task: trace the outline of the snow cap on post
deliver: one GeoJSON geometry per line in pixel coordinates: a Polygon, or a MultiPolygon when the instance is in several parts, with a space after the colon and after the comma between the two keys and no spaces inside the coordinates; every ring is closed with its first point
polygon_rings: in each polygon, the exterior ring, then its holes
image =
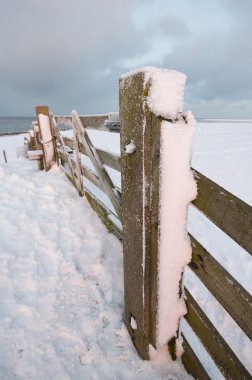
{"type": "Polygon", "coordinates": [[[147,99],[147,105],[150,111],[158,117],[162,117],[169,120],[173,120],[183,111],[184,89],[186,80],[186,76],[185,74],[175,70],[164,69],[152,67],[150,66],[124,74],[121,78],[123,80],[131,76],[140,72],[144,74],[145,84],[149,89],[147,99]]]}

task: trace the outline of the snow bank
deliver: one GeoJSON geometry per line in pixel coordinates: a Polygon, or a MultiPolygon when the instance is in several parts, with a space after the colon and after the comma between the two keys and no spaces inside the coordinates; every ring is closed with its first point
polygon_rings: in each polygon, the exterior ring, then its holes
{"type": "Polygon", "coordinates": [[[197,187],[190,166],[192,139],[195,126],[195,121],[192,114],[189,112],[185,114],[185,118],[173,123],[163,121],[161,128],[161,152],[160,185],[160,234],[159,251],[158,274],[158,308],[157,341],[158,347],[165,345],[172,337],[176,336],[179,320],[186,312],[186,307],[184,299],[180,294],[179,284],[184,266],[191,261],[191,247],[186,228],[187,216],[187,210],[189,203],[196,197],[197,191],[197,187]]]}
{"type": "MultiPolygon", "coordinates": [[[[47,172],[36,171],[36,163],[23,159],[14,159],[6,164],[0,164],[0,234],[0,260],[1,272],[0,295],[0,379],[7,379],[93,379],[162,379],[167,378],[190,379],[180,362],[170,363],[153,363],[142,361],[137,355],[123,322],[123,258],[120,244],[113,235],[109,234],[85,199],[79,197],[78,193],[57,167],[47,172]]],[[[4,138],[3,142],[5,149],[13,148],[12,138],[4,138]]],[[[24,137],[20,136],[18,144],[22,143],[24,137]]]]}

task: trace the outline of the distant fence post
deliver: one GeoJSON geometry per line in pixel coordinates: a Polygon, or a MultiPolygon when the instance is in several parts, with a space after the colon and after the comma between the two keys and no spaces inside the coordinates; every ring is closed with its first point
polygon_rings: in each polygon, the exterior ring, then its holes
{"type": "Polygon", "coordinates": [[[43,154],[43,159],[44,165],[43,165],[46,171],[48,171],[56,162],[57,161],[56,156],[56,152],[54,138],[52,128],[50,121],[49,108],[46,106],[37,106],[36,108],[36,112],[37,116],[40,135],[40,139],[42,144],[43,154]]]}
{"type": "Polygon", "coordinates": [[[145,82],[144,72],[140,71],[120,80],[120,108],[121,142],[122,186],[122,206],[123,213],[122,220],[124,233],[123,238],[124,264],[125,308],[125,324],[136,348],[142,358],[149,359],[149,343],[156,347],[156,316],[157,294],[157,265],[158,243],[158,216],[159,194],[159,166],[160,144],[160,133],[161,119],[150,112],[145,103],[149,87],[145,82]]]}
{"type": "Polygon", "coordinates": [[[7,162],[7,158],[5,150],[3,150],[3,154],[5,162],[6,164],[7,162]]]}

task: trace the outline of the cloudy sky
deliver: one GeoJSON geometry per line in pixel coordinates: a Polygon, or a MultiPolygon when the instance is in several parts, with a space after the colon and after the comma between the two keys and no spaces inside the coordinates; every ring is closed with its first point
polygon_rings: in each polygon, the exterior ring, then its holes
{"type": "Polygon", "coordinates": [[[197,117],[229,117],[252,118],[252,0],[72,0],[0,0],[1,9],[0,16],[0,116],[28,116],[34,114],[34,106],[38,104],[47,104],[55,114],[69,114],[72,109],[76,109],[80,114],[109,112],[118,110],[118,81],[121,74],[136,68],[148,65],[179,70],[187,75],[185,99],[185,109],[191,109],[197,117]]]}

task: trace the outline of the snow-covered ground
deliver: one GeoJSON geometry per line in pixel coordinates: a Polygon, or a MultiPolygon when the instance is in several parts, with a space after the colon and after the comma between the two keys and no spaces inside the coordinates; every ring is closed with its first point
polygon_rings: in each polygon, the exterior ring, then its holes
{"type": "Polygon", "coordinates": [[[12,146],[22,146],[24,136],[0,137],[0,153],[5,148],[8,161],[6,165],[2,159],[0,165],[0,302],[0,380],[25,379],[53,380],[114,379],[190,379],[179,361],[175,362],[160,358],[150,362],[142,361],[137,355],[123,323],[123,272],[121,243],[113,236],[109,234],[85,199],[79,197],[76,191],[59,169],[55,168],[47,173],[37,171],[37,164],[21,158],[17,160],[12,146]]]}
{"type": "MultiPolygon", "coordinates": [[[[54,362],[62,378],[79,379],[85,372],[98,377],[104,371],[102,378],[131,378],[135,379],[162,378],[186,378],[176,364],[158,367],[153,363],[142,362],[136,356],[122,322],[122,260],[119,245],[112,236],[108,235],[97,218],[62,175],[56,170],[50,173],[36,172],[36,164],[16,159],[10,145],[22,145],[22,136],[0,137],[0,156],[1,208],[5,210],[6,217],[1,219],[4,247],[1,248],[1,266],[4,278],[1,282],[7,306],[2,308],[4,321],[2,325],[4,340],[1,345],[1,358],[7,371],[8,377],[14,369],[29,378],[26,371],[41,373],[40,378],[48,374],[54,378],[54,362]],[[101,290],[112,285],[112,299],[118,301],[105,301],[101,290]],[[106,328],[101,327],[104,314],[110,323],[106,328]],[[4,164],[2,149],[6,150],[8,165],[4,164]],[[90,305],[91,299],[99,300],[99,306],[90,305]],[[42,202],[47,202],[47,210],[42,211],[42,202]],[[67,205],[67,209],[57,196],[57,192],[67,205]],[[43,323],[43,312],[49,317],[43,323]],[[58,243],[61,235],[65,244],[58,243]],[[20,314],[21,322],[14,325],[20,314]],[[96,267],[98,276],[92,277],[96,267]],[[91,278],[87,278],[87,272],[91,274],[90,267],[92,271],[91,278]],[[23,244],[19,237],[24,233],[23,244]],[[28,309],[18,309],[24,304],[28,309]],[[18,203],[12,207],[15,197],[18,203]],[[94,307],[93,315],[88,312],[94,307]],[[28,227],[32,221],[34,228],[28,227]],[[36,241],[42,245],[35,247],[36,241]],[[86,336],[88,330],[90,335],[88,340],[86,336]],[[27,201],[30,194],[30,207],[27,201]],[[54,255],[48,255],[51,249],[54,255]]],[[[198,123],[194,143],[192,166],[252,206],[252,122],[236,122],[224,123],[219,121],[214,123],[206,122],[198,123]]],[[[251,294],[252,257],[230,239],[191,205],[189,212],[188,225],[189,230],[251,294]]],[[[252,374],[252,344],[188,268],[185,277],[185,282],[214,325],[218,328],[239,358],[252,374]]],[[[91,131],[90,135],[97,147],[119,153],[119,134],[91,131]]],[[[204,351],[183,321],[182,328],[200,357],[204,351]]],[[[213,379],[223,378],[209,359],[203,357],[213,379]]],[[[119,186],[121,176],[111,169],[110,174],[119,186]]],[[[106,196],[98,191],[105,203],[109,205],[106,196]]]]}
{"type": "MultiPolygon", "coordinates": [[[[217,120],[214,122],[202,121],[197,125],[194,140],[192,159],[192,166],[199,171],[252,206],[252,122],[246,122],[230,120],[224,121],[217,120]]],[[[188,229],[195,237],[244,287],[251,294],[252,292],[252,257],[210,221],[193,206],[189,206],[188,229]]],[[[221,332],[236,354],[252,374],[252,343],[192,272],[187,268],[185,272],[185,283],[217,329],[221,332]]],[[[101,133],[96,131],[89,131],[90,136],[98,147],[118,153],[120,152],[119,134],[103,133],[101,139],[101,133]]],[[[193,335],[184,321],[182,325],[185,334],[205,364],[213,378],[223,378],[219,371],[215,369],[203,348],[198,343],[195,345],[193,335]]],[[[104,200],[105,204],[110,205],[107,197],[101,191],[96,191],[91,183],[90,188],[104,200]]],[[[120,184],[120,176],[110,169],[110,173],[117,184],[120,184]]],[[[85,158],[85,163],[91,166],[85,158]]],[[[71,135],[70,131],[66,134],[71,135]]]]}

